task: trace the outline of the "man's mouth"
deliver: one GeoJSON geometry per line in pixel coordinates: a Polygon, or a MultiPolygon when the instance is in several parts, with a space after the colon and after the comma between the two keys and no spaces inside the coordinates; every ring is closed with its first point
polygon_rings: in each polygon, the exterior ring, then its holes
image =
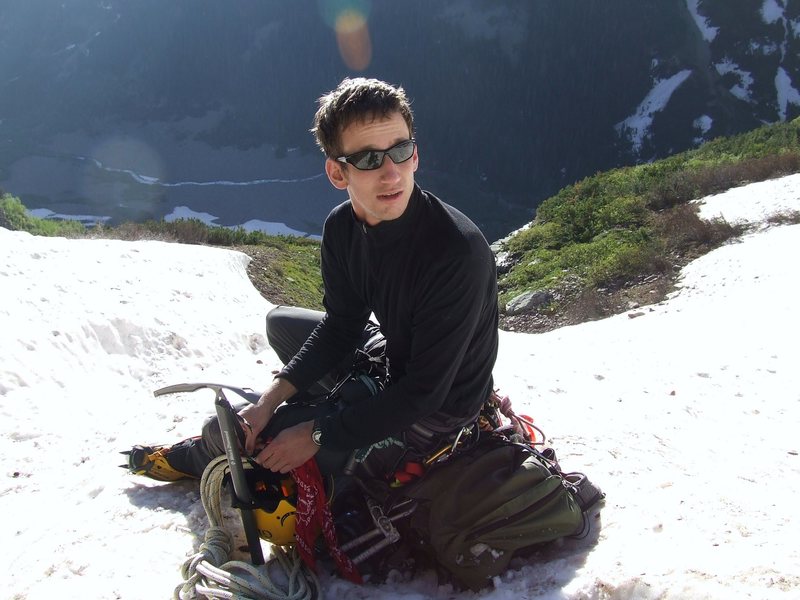
{"type": "Polygon", "coordinates": [[[378,197],[379,200],[388,201],[399,199],[402,194],[402,191],[393,192],[384,194],[379,194],[378,197]]]}

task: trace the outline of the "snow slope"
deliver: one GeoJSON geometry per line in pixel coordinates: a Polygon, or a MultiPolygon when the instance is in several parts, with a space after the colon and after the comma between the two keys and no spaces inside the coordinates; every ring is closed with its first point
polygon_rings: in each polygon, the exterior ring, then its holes
{"type": "MultiPolygon", "coordinates": [[[[566,470],[583,470],[609,494],[597,545],[560,550],[515,567],[477,595],[438,585],[432,573],[359,587],[322,574],[325,598],[456,599],[800,598],[800,559],[796,506],[800,491],[800,390],[797,261],[800,250],[800,225],[764,227],[689,264],[682,273],[680,289],[666,301],[612,318],[536,335],[502,333],[495,381],[519,412],[530,413],[548,435],[566,470]]],[[[196,483],[161,484],[125,474],[118,452],[136,443],[170,442],[195,434],[213,408],[211,392],[153,398],[152,390],[167,384],[205,380],[260,388],[279,364],[263,335],[263,318],[270,306],[248,282],[245,256],[231,251],[166,243],[51,239],[0,229],[0,429],[0,449],[4,465],[0,490],[0,559],[8,571],[2,597],[23,600],[62,598],[167,599],[180,581],[179,565],[198,548],[206,524],[196,483]]],[[[800,174],[735,190],[705,200],[701,214],[759,223],[772,213],[800,209],[800,174]]]]}

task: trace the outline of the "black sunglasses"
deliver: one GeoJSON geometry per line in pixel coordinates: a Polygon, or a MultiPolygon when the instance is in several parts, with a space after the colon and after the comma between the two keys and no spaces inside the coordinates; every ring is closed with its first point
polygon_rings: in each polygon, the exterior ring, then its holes
{"type": "Polygon", "coordinates": [[[416,143],[413,138],[401,142],[386,150],[367,150],[356,152],[350,155],[337,157],[336,161],[350,164],[360,170],[373,170],[381,167],[384,161],[384,158],[387,154],[395,164],[403,163],[412,157],[416,143]]]}

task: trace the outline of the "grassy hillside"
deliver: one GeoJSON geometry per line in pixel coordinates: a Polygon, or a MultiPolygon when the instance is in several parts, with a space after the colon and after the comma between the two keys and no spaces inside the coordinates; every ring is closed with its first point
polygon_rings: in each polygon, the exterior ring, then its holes
{"type": "MultiPolygon", "coordinates": [[[[503,328],[537,332],[601,317],[664,298],[681,266],[742,232],[738,227],[722,221],[706,222],[699,219],[691,200],[747,183],[800,171],[800,118],[788,123],[771,125],[734,137],[715,140],[695,149],[657,162],[603,172],[568,186],[541,204],[531,225],[503,240],[500,250],[507,266],[501,269],[498,282],[503,328]],[[538,307],[514,314],[514,300],[524,293],[539,293],[538,307]]],[[[18,199],[4,194],[0,200],[0,226],[41,235],[150,239],[231,247],[252,256],[248,272],[256,288],[272,303],[321,308],[322,286],[319,270],[319,244],[312,240],[211,226],[194,219],[165,222],[128,223],[115,228],[99,227],[87,230],[77,222],[43,220],[29,216],[18,199]]]]}
{"type": "Polygon", "coordinates": [[[537,317],[541,328],[551,328],[547,321],[557,315],[566,323],[601,317],[624,308],[625,303],[635,303],[663,294],[670,285],[675,271],[689,260],[712,249],[740,232],[738,228],[723,221],[707,222],[700,220],[691,200],[744,184],[800,171],[800,118],[792,122],[767,126],[742,135],[712,141],[699,148],[652,163],[612,170],[589,177],[565,188],[541,204],[532,224],[502,241],[501,249],[508,254],[510,265],[499,278],[500,304],[505,310],[504,322],[511,328],[536,329],[537,317]],[[514,299],[526,292],[541,292],[539,308],[525,315],[514,315],[514,299]],[[647,289],[635,290],[636,285],[643,285],[647,289]]]}

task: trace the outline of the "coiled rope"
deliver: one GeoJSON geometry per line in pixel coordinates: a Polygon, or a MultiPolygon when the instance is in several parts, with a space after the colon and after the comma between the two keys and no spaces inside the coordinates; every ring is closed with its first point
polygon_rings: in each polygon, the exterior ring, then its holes
{"type": "Polygon", "coordinates": [[[223,455],[213,460],[205,469],[201,479],[201,500],[210,525],[197,553],[185,561],[181,568],[183,582],[175,588],[174,600],[193,600],[199,598],[234,600],[316,600],[319,596],[320,587],[318,577],[305,565],[294,547],[288,551],[279,546],[272,546],[272,558],[264,565],[258,567],[246,562],[228,560],[233,542],[232,535],[224,528],[221,501],[221,492],[224,478],[229,470],[227,458],[223,455]],[[275,584],[269,573],[279,574],[283,585],[275,584]]]}

